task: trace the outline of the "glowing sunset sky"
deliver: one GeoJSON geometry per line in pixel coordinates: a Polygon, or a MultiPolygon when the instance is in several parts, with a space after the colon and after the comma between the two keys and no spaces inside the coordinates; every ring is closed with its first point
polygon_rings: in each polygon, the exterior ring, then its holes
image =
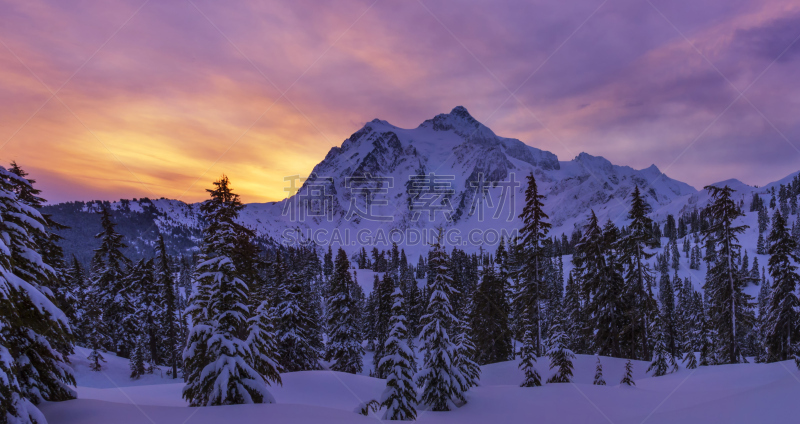
{"type": "Polygon", "coordinates": [[[800,169],[800,5],[799,1],[715,0],[563,0],[520,3],[420,1],[275,1],[257,2],[167,1],[31,1],[0,1],[0,161],[16,160],[34,176],[50,201],[159,197],[199,201],[212,180],[226,172],[245,202],[264,202],[285,197],[283,176],[308,173],[331,149],[376,116],[402,127],[415,127],[422,121],[461,105],[500,136],[513,137],[569,160],[582,151],[640,169],[654,163],[666,174],[696,186],[734,177],[750,184],[765,184],[800,169]]]}

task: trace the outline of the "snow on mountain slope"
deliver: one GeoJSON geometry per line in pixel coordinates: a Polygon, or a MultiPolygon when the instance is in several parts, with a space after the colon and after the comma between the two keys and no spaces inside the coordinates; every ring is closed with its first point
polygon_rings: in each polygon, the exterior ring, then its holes
{"type": "MultiPolygon", "coordinates": [[[[609,219],[621,226],[626,224],[631,192],[637,185],[653,209],[652,217],[661,221],[669,214],[676,216],[708,204],[708,194],[667,176],[654,165],[641,170],[615,165],[604,158],[583,153],[568,161],[561,161],[552,153],[538,149],[515,139],[501,137],[473,118],[465,108],[458,106],[449,113],[438,115],[411,129],[400,128],[378,118],[369,122],[338,146],[333,147],[307,178],[297,177],[294,182],[297,192],[282,201],[246,205],[239,219],[259,234],[280,243],[291,243],[311,238],[323,245],[343,246],[350,251],[365,245],[384,249],[391,245],[390,233],[400,231],[395,239],[412,257],[428,249],[418,236],[431,236],[435,228],[443,227],[461,236],[447,242],[469,251],[496,244],[500,235],[511,233],[520,226],[519,217],[524,203],[525,177],[530,173],[535,174],[552,226],[552,234],[570,233],[584,223],[592,209],[602,221],[609,219]],[[451,191],[434,195],[433,204],[450,206],[449,222],[443,212],[415,213],[410,206],[431,193],[425,190],[436,184],[451,191]],[[510,194],[502,184],[488,184],[480,197],[481,178],[487,182],[515,181],[510,194]],[[479,243],[468,238],[472,230],[480,230],[479,243]],[[366,192],[380,188],[368,206],[366,192]],[[423,177],[432,175],[440,179],[431,182],[423,177]],[[417,231],[416,241],[408,231],[417,231]]],[[[160,232],[189,231],[194,238],[201,225],[198,206],[168,199],[150,200],[111,202],[112,209],[132,213],[156,210],[154,222],[160,232]]],[[[716,185],[729,185],[737,191],[736,198],[748,201],[754,190],[764,193],[779,182],[757,189],[735,180],[726,180],[716,185]]],[[[101,206],[95,203],[87,207],[86,213],[101,206]]],[[[95,234],[87,234],[73,236],[89,238],[95,234]]],[[[794,174],[781,181],[789,181],[794,174]]]]}
{"type": "MultiPolygon", "coordinates": [[[[618,383],[623,373],[625,359],[601,357],[607,386],[592,386],[595,366],[595,356],[577,355],[574,364],[574,384],[550,384],[533,388],[522,388],[518,386],[523,377],[516,360],[483,366],[480,386],[469,390],[467,405],[450,412],[419,411],[418,421],[422,423],[480,424],[489,422],[516,423],[679,423],[693,424],[720,423],[793,423],[800,414],[800,405],[795,401],[800,395],[800,373],[791,361],[768,364],[744,364],[703,367],[693,370],[683,370],[661,377],[649,377],[646,372],[647,362],[634,361],[634,387],[620,387],[618,383]]],[[[362,375],[352,375],[325,370],[282,374],[283,386],[269,388],[279,403],[268,405],[247,405],[189,408],[180,396],[183,382],[154,375],[133,381],[127,378],[127,361],[109,354],[102,373],[89,372],[85,359],[86,349],[79,349],[70,358],[76,371],[79,399],[40,405],[50,424],[159,423],[215,424],[225,422],[244,424],[269,422],[314,424],[377,422],[376,416],[364,417],[352,412],[360,402],[380,397],[386,381],[362,375]]],[[[550,375],[547,358],[540,358],[537,368],[545,380],[550,375]]]]}

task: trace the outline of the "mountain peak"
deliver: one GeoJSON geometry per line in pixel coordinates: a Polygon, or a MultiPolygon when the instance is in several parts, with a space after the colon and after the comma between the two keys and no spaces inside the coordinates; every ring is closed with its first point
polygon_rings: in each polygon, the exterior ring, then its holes
{"type": "Polygon", "coordinates": [[[454,107],[449,114],[450,115],[458,116],[461,117],[474,120],[474,119],[469,113],[467,109],[463,106],[459,105],[459,106],[454,107]]]}
{"type": "Polygon", "coordinates": [[[433,119],[426,120],[419,127],[429,127],[436,131],[453,131],[463,137],[472,138],[480,133],[479,138],[483,138],[487,135],[490,139],[495,137],[494,133],[470,115],[466,108],[462,106],[457,106],[449,113],[436,115],[433,119]]]}

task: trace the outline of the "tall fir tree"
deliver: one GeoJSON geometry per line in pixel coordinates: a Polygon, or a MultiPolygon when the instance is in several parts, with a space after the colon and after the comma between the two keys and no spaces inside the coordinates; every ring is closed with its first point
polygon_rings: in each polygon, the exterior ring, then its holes
{"type": "Polygon", "coordinates": [[[156,318],[160,336],[159,344],[163,347],[164,361],[170,368],[173,379],[177,378],[180,350],[183,344],[179,339],[179,326],[181,315],[178,310],[178,295],[171,268],[171,259],[167,251],[163,235],[159,234],[156,246],[156,257],[157,261],[155,271],[156,286],[159,291],[160,305],[156,318]]]}
{"type": "Polygon", "coordinates": [[[386,388],[380,398],[381,405],[384,409],[383,420],[400,420],[411,421],[416,420],[417,415],[415,407],[417,396],[416,386],[413,379],[415,372],[414,361],[414,353],[408,343],[409,334],[406,325],[404,299],[403,293],[399,286],[394,289],[392,296],[392,310],[390,322],[391,329],[385,343],[385,349],[386,354],[379,365],[386,370],[386,388]]]}
{"type": "Polygon", "coordinates": [[[654,323],[654,337],[653,358],[651,363],[646,372],[653,372],[654,377],[662,376],[678,370],[678,366],[673,355],[669,350],[667,336],[664,319],[663,310],[654,323]]]}
{"type": "Polygon", "coordinates": [[[424,362],[416,377],[417,383],[420,388],[420,403],[435,411],[448,411],[465,401],[462,390],[462,379],[456,366],[457,347],[451,339],[450,334],[457,319],[453,314],[449,298],[454,294],[449,270],[448,257],[441,243],[442,238],[440,230],[439,238],[432,243],[428,264],[428,272],[434,276],[427,290],[430,295],[426,313],[422,318],[422,329],[420,335],[422,342],[421,350],[424,351],[424,362]]]}
{"type": "Polygon", "coordinates": [[[547,380],[547,383],[566,383],[572,381],[574,367],[572,362],[575,358],[574,354],[565,344],[567,337],[564,331],[564,318],[563,313],[559,307],[555,314],[555,318],[552,322],[549,330],[548,347],[547,355],[550,361],[550,370],[555,369],[555,373],[547,380]]]}
{"type": "Polygon", "coordinates": [[[657,312],[657,305],[651,290],[654,278],[647,261],[654,255],[647,250],[656,246],[651,231],[653,223],[648,214],[651,210],[650,206],[641,195],[637,185],[631,195],[631,208],[628,214],[628,218],[631,222],[628,227],[628,233],[619,239],[618,243],[621,258],[625,260],[625,289],[631,304],[628,310],[630,325],[629,335],[631,348],[630,357],[642,359],[649,357],[649,333],[650,324],[657,312]]]}
{"type": "Polygon", "coordinates": [[[248,318],[251,314],[248,305],[249,282],[245,281],[247,264],[236,264],[243,242],[251,232],[236,221],[243,206],[237,194],[232,191],[227,177],[223,177],[214,183],[215,188],[207,190],[211,198],[201,204],[200,209],[205,223],[200,259],[196,273],[195,282],[187,312],[192,324],[187,345],[183,353],[186,383],[182,395],[193,406],[206,406],[251,403],[273,403],[274,399],[267,387],[268,383],[255,367],[256,363],[249,343],[248,318]]]}
{"type": "Polygon", "coordinates": [[[505,283],[495,272],[492,266],[484,267],[480,282],[473,297],[473,307],[470,318],[472,329],[480,329],[475,334],[476,362],[482,365],[509,360],[513,354],[512,336],[508,323],[508,313],[510,308],[507,301],[505,283]]]}
{"type": "Polygon", "coordinates": [[[76,398],[76,393],[68,386],[76,384],[65,356],[66,351],[71,351],[72,332],[67,316],[58,307],[54,290],[59,272],[47,263],[45,253],[37,242],[48,239],[46,219],[40,213],[35,204],[24,196],[32,192],[31,181],[0,166],[0,231],[3,235],[0,240],[0,330],[0,417],[11,422],[45,422],[44,417],[35,405],[43,401],[60,401],[76,398]]]}
{"type": "Polygon", "coordinates": [[[773,280],[772,287],[766,306],[766,316],[764,320],[764,336],[767,353],[767,361],[772,362],[793,359],[797,353],[798,333],[798,307],[800,307],[796,293],[800,279],[797,272],[797,264],[800,260],[795,253],[796,245],[786,226],[786,220],[781,214],[776,212],[768,238],[770,242],[768,269],[773,280]]]}
{"type": "Polygon", "coordinates": [[[516,246],[518,250],[518,259],[520,263],[518,270],[518,276],[519,286],[514,301],[518,304],[515,308],[519,315],[515,318],[520,322],[535,326],[531,334],[535,338],[534,347],[537,356],[541,355],[542,343],[542,303],[546,294],[545,274],[544,267],[545,251],[542,245],[552,225],[546,221],[548,217],[543,210],[543,195],[539,194],[536,180],[532,172],[527,177],[527,187],[525,193],[525,205],[519,217],[522,221],[522,227],[520,231],[520,239],[516,246]]]}
{"type": "Polygon", "coordinates": [[[118,294],[128,303],[124,306],[126,313],[122,322],[124,330],[130,337],[132,348],[130,352],[131,371],[131,378],[135,379],[146,373],[152,373],[154,368],[158,361],[159,335],[159,329],[157,319],[160,293],[154,279],[152,260],[141,259],[132,265],[124,280],[125,292],[118,294]]]}
{"type": "Polygon", "coordinates": [[[707,185],[706,189],[713,200],[707,209],[712,222],[704,234],[707,241],[712,242],[718,248],[711,258],[707,251],[707,260],[714,264],[708,269],[705,289],[709,297],[709,312],[718,340],[718,356],[723,363],[738,363],[744,359],[739,342],[738,330],[754,320],[749,307],[750,297],[742,290],[749,278],[741,273],[734,264],[736,252],[740,247],[737,237],[749,227],[742,225],[735,225],[734,221],[744,215],[732,198],[734,190],[726,186],[722,188],[707,185]]]}
{"type": "Polygon", "coordinates": [[[454,331],[456,335],[455,338],[456,351],[455,360],[455,365],[461,378],[461,391],[464,392],[477,385],[480,378],[481,370],[480,366],[475,362],[476,352],[476,348],[472,340],[473,336],[473,328],[470,323],[467,311],[473,309],[471,296],[467,296],[462,305],[462,312],[458,315],[463,318],[456,320],[454,331]]]}
{"type": "Polygon", "coordinates": [[[106,339],[111,343],[105,347],[116,350],[119,356],[127,357],[128,353],[132,347],[130,336],[123,324],[124,318],[129,314],[127,298],[119,294],[127,292],[124,281],[130,261],[121,251],[128,247],[123,240],[123,236],[116,231],[116,224],[112,220],[111,212],[105,207],[100,211],[102,231],[94,237],[100,240],[100,245],[94,252],[92,263],[92,278],[89,296],[89,302],[99,305],[101,314],[98,318],[104,320],[105,325],[110,331],[106,339]]]}
{"type": "Polygon", "coordinates": [[[387,272],[379,282],[376,287],[373,308],[374,306],[374,330],[376,339],[375,348],[375,352],[373,358],[373,364],[376,378],[386,378],[378,366],[385,353],[385,342],[388,336],[390,329],[389,321],[391,317],[392,295],[395,285],[395,280],[392,276],[393,272],[387,272]]]}
{"type": "Polygon", "coordinates": [[[352,279],[349,268],[350,263],[346,253],[340,248],[337,252],[333,274],[330,282],[331,290],[330,306],[328,312],[328,342],[325,354],[325,360],[332,362],[330,368],[332,370],[356,374],[362,371],[362,359],[363,351],[354,312],[355,308],[355,302],[351,294],[352,279]]]}
{"type": "Polygon", "coordinates": [[[276,315],[277,321],[276,325],[281,368],[285,371],[289,372],[320,369],[318,344],[314,339],[315,335],[311,330],[311,319],[309,305],[304,304],[306,297],[305,292],[306,286],[297,273],[290,269],[283,257],[279,256],[275,266],[275,283],[279,294],[276,315]]]}

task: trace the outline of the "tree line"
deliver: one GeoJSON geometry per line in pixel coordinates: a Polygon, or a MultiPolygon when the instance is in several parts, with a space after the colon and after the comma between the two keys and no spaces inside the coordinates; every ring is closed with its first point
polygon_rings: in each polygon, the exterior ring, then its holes
{"type": "Polygon", "coordinates": [[[632,360],[650,361],[648,372],[657,377],[677,370],[679,361],[687,368],[747,361],[768,362],[798,358],[798,226],[789,229],[787,219],[794,206],[792,188],[782,188],[773,207],[754,196],[750,207],[761,215],[774,210],[769,226],[759,225],[760,246],[771,258],[759,271],[757,257],[751,266],[739,239],[747,227],[737,224],[745,206],[729,187],[706,187],[712,200],[706,208],[666,219],[663,227],[649,217],[652,211],[637,186],[631,193],[626,225],[620,228],[610,220],[602,224],[594,213],[570,236],[553,237],[534,175],[528,175],[519,237],[501,241],[494,252],[469,253],[434,241],[413,266],[396,244],[386,251],[360,249],[350,258],[343,249],[325,251],[314,245],[280,246],[266,243],[237,219],[243,205],[225,176],[216,182],[201,207],[203,238],[193,255],[172,256],[162,234],[153,243],[151,255],[134,262],[125,257],[127,245],[106,207],[100,213],[101,231],[96,235],[99,245],[87,270],[76,258],[65,259],[55,231],[62,227],[38,211],[45,201],[22,169],[12,163],[10,169],[0,168],[0,253],[2,320],[0,330],[0,412],[20,422],[43,420],[35,404],[75,398],[68,356],[80,345],[95,371],[103,370],[106,351],[129,359],[132,379],[157,371],[185,381],[183,396],[191,406],[275,402],[268,388],[281,382],[281,372],[327,369],[351,373],[368,372],[387,381],[382,397],[361,407],[363,413],[382,411],[383,419],[415,419],[418,408],[447,411],[466,403],[465,393],[480,381],[480,365],[516,359],[523,373],[522,388],[572,381],[575,354],[597,354],[594,384],[605,384],[600,355],[629,359],[621,384],[632,384],[632,360]],[[689,279],[677,276],[684,255],[691,269],[707,268],[701,291],[689,279]],[[373,270],[372,291],[366,296],[354,268],[373,270]],[[543,383],[537,361],[546,356],[551,370],[543,383]],[[762,285],[757,300],[743,292],[748,283],[762,285]],[[564,273],[564,255],[571,255],[572,271],[564,273]],[[372,365],[362,363],[366,350],[374,352],[372,365]],[[666,247],[656,255],[664,237],[666,247]]]}

